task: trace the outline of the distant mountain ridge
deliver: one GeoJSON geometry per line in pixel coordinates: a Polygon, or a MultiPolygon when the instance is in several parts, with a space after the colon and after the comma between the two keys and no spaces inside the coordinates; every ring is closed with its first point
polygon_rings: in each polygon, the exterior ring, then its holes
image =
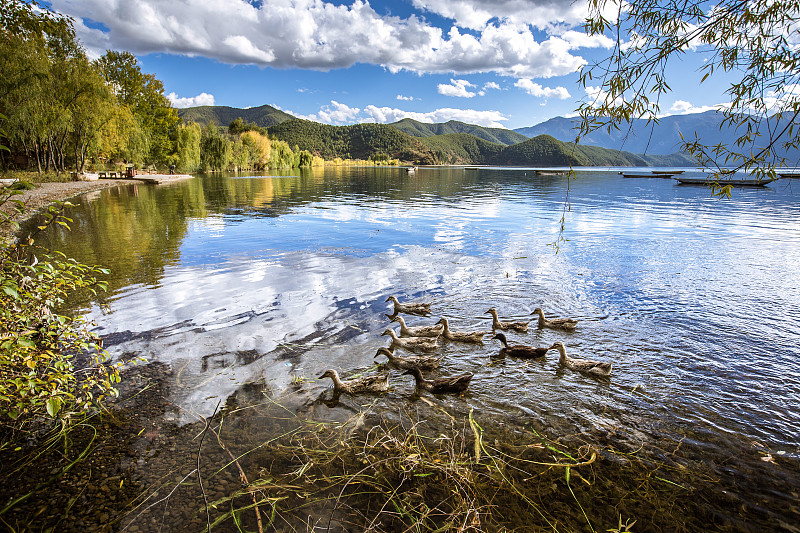
{"type": "Polygon", "coordinates": [[[504,145],[515,144],[527,140],[527,136],[509,129],[484,127],[452,120],[444,123],[424,123],[408,118],[388,124],[414,137],[429,137],[437,135],[454,134],[470,134],[487,141],[504,145]]]}
{"type": "Polygon", "coordinates": [[[676,165],[685,166],[691,164],[690,160],[681,154],[645,156],[614,150],[570,144],[558,140],[548,135],[544,135],[508,146],[490,142],[470,134],[458,133],[420,137],[410,136],[391,125],[370,123],[347,126],[332,126],[304,120],[296,119],[267,128],[270,135],[302,150],[307,150],[326,159],[342,158],[369,159],[374,156],[383,156],[423,164],[479,164],[557,166],[591,166],[602,165],[625,166],[676,165]]]}
{"type": "MultiPolygon", "coordinates": [[[[623,150],[639,154],[664,155],[679,152],[682,141],[681,133],[686,141],[694,139],[695,135],[707,145],[721,145],[735,147],[735,141],[740,135],[735,128],[722,125],[723,115],[714,111],[700,113],[662,117],[657,125],[640,119],[633,120],[630,126],[622,124],[620,130],[609,132],[605,129],[593,132],[580,140],[581,145],[623,150]]],[[[543,134],[551,135],[557,139],[568,142],[573,142],[577,134],[575,127],[579,122],[578,118],[555,117],[537,125],[523,128],[516,128],[515,132],[531,137],[543,134]]],[[[800,162],[800,150],[794,149],[787,150],[778,148],[779,156],[786,158],[788,164],[800,162]]],[[[786,124],[785,119],[778,121],[774,117],[762,124],[762,128],[779,132],[786,124]]]]}
{"type": "MultiPolygon", "coordinates": [[[[223,106],[203,106],[177,110],[183,120],[204,124],[210,121],[223,127],[238,119],[266,128],[271,136],[327,159],[369,159],[374,156],[382,156],[424,164],[478,164],[560,166],[570,165],[579,166],[611,165],[618,166],[691,166],[694,162],[682,154],[658,154],[651,151],[647,156],[600,146],[590,146],[588,141],[576,146],[563,140],[574,141],[574,133],[569,132],[574,120],[558,117],[539,125],[514,131],[502,128],[491,128],[455,121],[440,123],[423,123],[408,118],[391,124],[364,123],[347,126],[335,126],[299,119],[272,106],[265,105],[246,109],[223,106]],[[532,140],[522,133],[537,133],[532,140]]],[[[597,144],[613,142],[600,136],[597,144]]]]}
{"type": "Polygon", "coordinates": [[[237,118],[242,118],[245,122],[252,123],[264,128],[297,118],[269,105],[263,105],[258,107],[246,108],[236,108],[225,106],[201,106],[178,109],[178,115],[185,121],[193,121],[203,125],[210,122],[226,127],[237,118]]]}
{"type": "MultiPolygon", "coordinates": [[[[668,154],[679,151],[681,142],[681,132],[686,139],[694,138],[695,131],[701,139],[709,139],[712,144],[720,143],[727,144],[732,143],[736,137],[735,132],[730,128],[720,128],[722,117],[715,110],[701,113],[669,116],[661,118],[658,124],[650,123],[642,119],[634,119],[630,125],[622,124],[620,130],[608,131],[604,129],[593,132],[580,140],[580,144],[605,148],[621,149],[635,153],[668,154]]],[[[573,142],[577,135],[577,128],[580,118],[555,117],[533,126],[514,129],[515,132],[531,137],[543,134],[548,134],[562,141],[573,142]]]]}

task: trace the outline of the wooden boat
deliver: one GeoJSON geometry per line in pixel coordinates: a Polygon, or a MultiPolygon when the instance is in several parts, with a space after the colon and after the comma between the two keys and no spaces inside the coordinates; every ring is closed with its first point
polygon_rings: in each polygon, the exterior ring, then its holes
{"type": "Polygon", "coordinates": [[[682,177],[677,177],[676,179],[680,184],[697,185],[703,185],[707,186],[714,185],[741,187],[764,187],[770,183],[777,180],[763,179],[726,179],[714,180],[713,178],[703,177],[696,178],[682,177]]]}
{"type": "Polygon", "coordinates": [[[800,179],[800,171],[793,171],[791,172],[779,172],[778,175],[780,178],[793,179],[800,179]]]}
{"type": "Polygon", "coordinates": [[[673,174],[666,174],[662,173],[658,174],[652,173],[628,173],[620,172],[624,178],[671,178],[673,174]]]}
{"type": "Polygon", "coordinates": [[[670,176],[683,174],[685,171],[681,170],[675,171],[653,170],[652,173],[654,174],[670,176]]]}
{"type": "Polygon", "coordinates": [[[464,167],[464,170],[479,170],[479,167],[464,167]]]}

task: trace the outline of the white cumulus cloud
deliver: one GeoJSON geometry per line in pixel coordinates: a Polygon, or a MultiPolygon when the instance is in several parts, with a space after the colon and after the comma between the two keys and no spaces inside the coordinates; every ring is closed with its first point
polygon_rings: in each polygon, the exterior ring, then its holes
{"type": "Polygon", "coordinates": [[[697,106],[685,100],[676,100],[672,105],[666,115],[678,115],[700,113],[712,110],[720,110],[725,106],[720,104],[711,106],[705,105],[701,106],[697,106]]]}
{"type": "Polygon", "coordinates": [[[474,87],[474,85],[466,80],[458,79],[451,79],[449,84],[438,84],[438,93],[447,96],[470,98],[474,97],[477,93],[468,90],[468,87],[474,87]]]}
{"type": "Polygon", "coordinates": [[[409,111],[393,108],[369,105],[364,108],[364,113],[368,116],[361,122],[392,123],[407,117],[420,122],[431,123],[445,122],[452,120],[489,127],[506,128],[501,122],[509,119],[499,111],[489,110],[481,110],[442,108],[427,112],[419,112],[409,111]]]}
{"type": "Polygon", "coordinates": [[[329,124],[340,125],[361,121],[358,119],[361,109],[356,107],[350,107],[344,104],[332,100],[330,105],[325,105],[315,114],[310,115],[306,117],[301,117],[306,119],[329,124]]]}
{"type": "Polygon", "coordinates": [[[250,64],[280,68],[297,68],[322,70],[346,68],[358,63],[382,66],[393,72],[403,70],[421,73],[453,73],[460,74],[493,72],[503,76],[541,78],[571,74],[587,61],[573,53],[576,48],[599,45],[600,41],[582,39],[559,26],[560,21],[580,21],[576,14],[584,9],[579,2],[569,3],[553,0],[467,0],[460,2],[440,0],[416,0],[417,7],[453,18],[458,23],[445,31],[416,15],[401,17],[377,13],[366,0],[353,0],[351,4],[338,5],[324,0],[273,0],[258,2],[247,0],[217,0],[210,2],[195,0],[51,0],[53,8],[76,19],[76,33],[92,55],[102,54],[106,49],[129,50],[136,54],[163,53],[205,57],[231,64],[250,64]],[[83,18],[102,23],[109,31],[86,27],[83,18]],[[551,29],[534,34],[534,27],[551,29]],[[501,17],[490,18],[490,12],[502,13],[501,17]],[[459,27],[480,29],[460,32],[459,27]],[[483,21],[495,20],[482,27],[483,21]]]}
{"type": "Polygon", "coordinates": [[[545,29],[562,24],[571,26],[582,23],[588,14],[587,3],[568,0],[413,0],[413,6],[453,20],[461,27],[473,29],[481,29],[491,22],[505,22],[521,25],[530,25],[540,29],[545,29]]]}
{"type": "Polygon", "coordinates": [[[192,97],[180,97],[174,92],[172,92],[167,95],[168,100],[172,103],[173,107],[178,108],[185,108],[199,106],[211,106],[215,105],[215,97],[211,94],[203,92],[196,96],[192,97]]]}
{"type": "Polygon", "coordinates": [[[406,96],[399,94],[396,97],[397,100],[406,101],[413,101],[415,97],[411,96],[406,96]]]}
{"type": "Polygon", "coordinates": [[[530,79],[519,79],[514,85],[533,96],[543,98],[552,98],[565,99],[570,98],[570,94],[566,88],[559,86],[554,88],[546,87],[534,82],[530,79]]]}
{"type": "Polygon", "coordinates": [[[367,105],[363,109],[351,107],[335,101],[331,101],[330,105],[325,105],[316,113],[305,115],[271,104],[274,107],[299,118],[337,125],[372,122],[384,124],[398,121],[405,118],[410,118],[419,122],[432,123],[446,122],[452,120],[489,127],[505,128],[502,122],[509,120],[503,113],[493,110],[483,110],[442,108],[427,112],[408,111],[396,108],[367,105]]]}

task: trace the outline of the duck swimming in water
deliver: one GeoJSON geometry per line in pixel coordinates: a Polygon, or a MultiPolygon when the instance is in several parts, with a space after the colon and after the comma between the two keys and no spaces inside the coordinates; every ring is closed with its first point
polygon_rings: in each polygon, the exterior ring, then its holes
{"type": "Polygon", "coordinates": [[[388,382],[389,374],[384,374],[360,377],[342,381],[335,369],[328,369],[317,379],[323,379],[329,376],[333,382],[334,393],[340,393],[353,394],[369,392],[386,392],[388,389],[388,382]]]}
{"type": "Polygon", "coordinates": [[[428,380],[424,378],[419,368],[413,367],[402,374],[405,375],[412,375],[415,379],[416,387],[434,393],[460,393],[467,389],[473,374],[469,373],[453,377],[439,378],[428,380]]]}
{"type": "Polygon", "coordinates": [[[571,331],[575,330],[577,325],[578,321],[573,319],[565,318],[546,319],[541,308],[536,308],[531,314],[538,314],[538,328],[544,328],[559,329],[571,331]]]}
{"type": "Polygon", "coordinates": [[[491,308],[484,314],[491,314],[493,318],[493,324],[492,326],[494,330],[500,329],[501,330],[512,330],[523,333],[527,332],[529,322],[525,321],[511,322],[503,322],[499,320],[497,312],[495,308],[491,308]]]}
{"type": "Polygon", "coordinates": [[[392,340],[391,347],[400,347],[410,351],[433,351],[438,348],[438,344],[436,343],[436,339],[425,337],[398,337],[395,331],[389,328],[381,334],[382,336],[386,335],[390,336],[392,340]]]}
{"type": "Polygon", "coordinates": [[[611,375],[612,363],[606,362],[600,362],[576,358],[567,356],[564,345],[560,342],[555,342],[550,349],[558,349],[560,354],[559,363],[569,369],[594,375],[604,377],[611,375]]]}
{"type": "Polygon", "coordinates": [[[394,322],[398,322],[400,325],[400,337],[439,337],[445,329],[444,326],[438,325],[430,325],[409,327],[407,326],[403,317],[398,315],[392,316],[387,315],[394,322]]]}
{"type": "Polygon", "coordinates": [[[390,364],[401,369],[409,369],[413,367],[424,369],[432,369],[438,367],[440,362],[440,358],[433,356],[397,356],[389,349],[381,346],[377,351],[374,357],[378,357],[380,355],[385,355],[388,359],[390,364]]]}
{"type": "Polygon", "coordinates": [[[448,320],[444,317],[442,317],[437,324],[442,324],[443,329],[442,336],[446,339],[453,341],[471,343],[482,343],[482,338],[489,332],[485,331],[463,332],[450,330],[448,320]]]}
{"type": "Polygon", "coordinates": [[[395,296],[390,296],[384,301],[388,302],[391,301],[394,305],[394,309],[393,316],[402,313],[417,315],[426,315],[431,313],[431,303],[409,303],[401,304],[395,296]]]}
{"type": "Polygon", "coordinates": [[[506,337],[503,333],[497,333],[493,338],[502,342],[503,346],[499,353],[499,357],[509,356],[530,359],[536,359],[543,358],[551,348],[535,347],[524,345],[508,345],[506,337]]]}

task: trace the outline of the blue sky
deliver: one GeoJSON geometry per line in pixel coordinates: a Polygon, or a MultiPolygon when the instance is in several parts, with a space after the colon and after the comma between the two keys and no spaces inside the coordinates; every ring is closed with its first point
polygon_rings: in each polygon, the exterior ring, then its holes
{"type": "MultiPolygon", "coordinates": [[[[393,122],[407,116],[425,122],[444,122],[451,119],[488,126],[514,128],[530,126],[556,116],[570,116],[588,93],[578,83],[577,68],[606,55],[611,42],[606,38],[585,36],[581,26],[586,13],[585,2],[564,0],[339,0],[51,0],[52,7],[75,18],[77,34],[92,56],[100,56],[106,49],[129,50],[139,57],[143,71],[156,74],[176,107],[195,105],[257,106],[269,104],[301,117],[337,125],[364,122],[393,122]]],[[[673,92],[661,103],[664,114],[697,112],[726,101],[723,86],[712,80],[697,91],[702,55],[691,51],[670,69],[673,92]]]]}

